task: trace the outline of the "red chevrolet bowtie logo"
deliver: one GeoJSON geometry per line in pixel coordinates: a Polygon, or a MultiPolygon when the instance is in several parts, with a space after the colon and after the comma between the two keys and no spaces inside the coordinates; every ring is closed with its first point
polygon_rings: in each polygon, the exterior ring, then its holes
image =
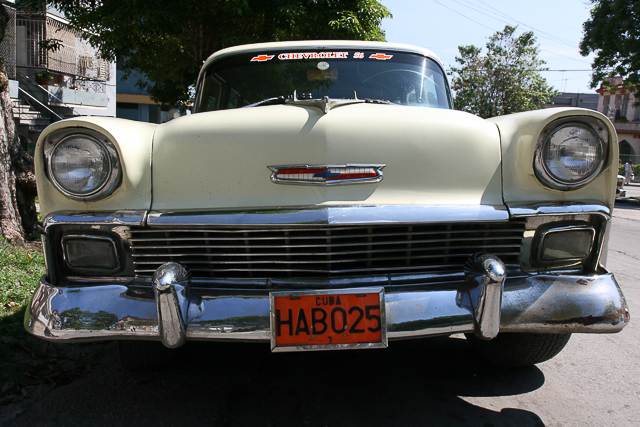
{"type": "Polygon", "coordinates": [[[392,58],[393,55],[389,55],[381,53],[378,53],[370,55],[370,59],[386,60],[392,58]]]}
{"type": "Polygon", "coordinates": [[[271,179],[273,183],[288,184],[351,184],[377,182],[382,181],[382,174],[381,169],[386,165],[371,165],[350,164],[337,166],[331,165],[318,165],[314,166],[304,165],[276,166],[268,166],[272,172],[271,179]]]}
{"type": "Polygon", "coordinates": [[[251,62],[263,62],[271,60],[276,55],[260,55],[253,57],[251,60],[251,62]]]}

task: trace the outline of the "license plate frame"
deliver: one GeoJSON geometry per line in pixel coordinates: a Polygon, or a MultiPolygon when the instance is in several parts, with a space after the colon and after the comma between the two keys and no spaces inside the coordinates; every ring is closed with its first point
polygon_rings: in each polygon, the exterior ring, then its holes
{"type": "Polygon", "coordinates": [[[315,351],[325,350],[383,348],[388,347],[384,287],[359,288],[305,291],[275,291],[270,293],[270,318],[271,352],[315,351]],[[324,316],[326,331],[322,333],[323,337],[314,335],[316,324],[313,320],[318,320],[317,312],[312,315],[308,306],[311,303],[316,303],[316,308],[330,307],[324,316]],[[303,332],[299,343],[292,337],[294,328],[303,332]],[[287,309],[286,315],[290,319],[284,319],[277,309],[287,309]],[[358,336],[363,328],[367,339],[360,341],[358,336]],[[294,308],[304,311],[304,315],[300,316],[300,310],[294,315],[294,308]],[[360,317],[360,323],[355,321],[360,317]],[[289,311],[288,306],[294,307],[289,311]],[[380,328],[376,331],[378,323],[380,328]],[[351,328],[347,323],[352,323],[351,328]],[[305,317],[303,322],[301,317],[305,317]]]}

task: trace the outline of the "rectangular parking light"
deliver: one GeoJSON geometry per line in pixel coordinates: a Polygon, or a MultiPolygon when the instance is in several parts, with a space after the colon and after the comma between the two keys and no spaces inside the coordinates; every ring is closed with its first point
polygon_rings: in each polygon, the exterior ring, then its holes
{"type": "Polygon", "coordinates": [[[117,252],[117,246],[112,238],[104,236],[82,235],[68,235],[63,238],[64,257],[67,264],[71,269],[95,270],[112,271],[120,267],[117,252]]]}
{"type": "Polygon", "coordinates": [[[564,226],[546,230],[542,234],[540,244],[539,259],[544,262],[555,261],[582,260],[589,256],[593,244],[595,233],[595,229],[590,226],[564,226]]]}

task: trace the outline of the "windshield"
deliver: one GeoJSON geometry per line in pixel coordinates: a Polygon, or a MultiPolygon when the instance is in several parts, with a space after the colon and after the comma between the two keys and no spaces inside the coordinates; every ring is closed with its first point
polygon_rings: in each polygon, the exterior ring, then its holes
{"type": "Polygon", "coordinates": [[[449,109],[450,105],[447,82],[441,68],[432,60],[420,55],[393,51],[387,52],[376,50],[342,50],[333,48],[324,50],[296,50],[255,52],[225,57],[209,65],[198,85],[196,104],[197,112],[221,110],[244,107],[274,98],[283,97],[291,99],[295,91],[297,99],[321,99],[326,96],[335,99],[368,99],[384,101],[397,104],[449,109]]]}

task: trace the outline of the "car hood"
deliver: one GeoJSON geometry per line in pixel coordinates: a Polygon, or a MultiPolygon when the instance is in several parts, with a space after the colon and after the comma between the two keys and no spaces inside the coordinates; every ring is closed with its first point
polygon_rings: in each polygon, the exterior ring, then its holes
{"type": "Polygon", "coordinates": [[[168,211],[190,209],[297,207],[301,206],[332,205],[412,204],[421,205],[502,205],[500,135],[495,124],[463,112],[430,108],[372,104],[347,104],[334,107],[326,113],[315,107],[292,105],[277,105],[200,113],[182,117],[158,127],[154,136],[152,152],[152,209],[168,211]],[[343,165],[347,164],[384,165],[382,182],[351,185],[284,185],[272,183],[270,165],[343,165]]]}

